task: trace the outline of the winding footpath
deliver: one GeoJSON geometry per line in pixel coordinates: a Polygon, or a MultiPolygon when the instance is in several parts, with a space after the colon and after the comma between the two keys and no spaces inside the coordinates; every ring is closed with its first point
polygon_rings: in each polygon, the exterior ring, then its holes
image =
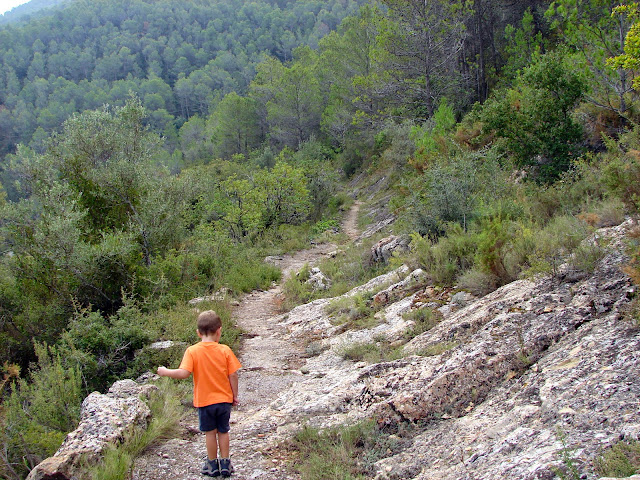
{"type": "MultiPolygon", "coordinates": [[[[271,422],[260,415],[260,411],[276,399],[280,393],[303,378],[300,369],[304,363],[304,345],[291,343],[286,337],[287,332],[279,325],[282,290],[279,284],[266,291],[255,291],[245,296],[233,312],[234,320],[246,333],[238,356],[243,366],[239,374],[239,391],[240,405],[232,412],[231,429],[231,454],[235,472],[231,479],[242,480],[257,479],[286,480],[299,478],[284,467],[285,453],[274,451],[269,439],[277,428],[277,418],[271,422]]],[[[199,473],[205,454],[204,436],[198,431],[197,415],[194,410],[183,420],[179,438],[174,438],[152,447],[136,460],[132,480],[156,480],[160,479],[193,480],[205,478],[199,473]]],[[[282,283],[306,264],[312,265],[336,249],[334,244],[318,244],[309,249],[280,257],[273,260],[283,273],[282,283]]],[[[358,237],[357,220],[360,205],[357,201],[345,215],[342,228],[352,242],[358,237]]]]}

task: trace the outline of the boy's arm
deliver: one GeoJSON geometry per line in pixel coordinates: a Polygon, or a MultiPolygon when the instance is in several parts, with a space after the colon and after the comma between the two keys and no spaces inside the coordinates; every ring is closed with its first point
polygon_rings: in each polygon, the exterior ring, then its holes
{"type": "Polygon", "coordinates": [[[234,372],[228,376],[231,387],[233,394],[233,401],[232,405],[234,406],[238,405],[239,401],[238,400],[238,377],[237,373],[234,372]]]}
{"type": "Polygon", "coordinates": [[[157,370],[157,374],[161,376],[165,376],[176,379],[185,379],[190,376],[191,372],[185,369],[180,368],[174,369],[169,369],[163,366],[159,366],[157,370]]]}

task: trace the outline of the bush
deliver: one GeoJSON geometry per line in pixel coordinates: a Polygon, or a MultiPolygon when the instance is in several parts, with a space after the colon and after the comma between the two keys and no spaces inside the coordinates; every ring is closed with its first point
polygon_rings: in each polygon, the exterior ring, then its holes
{"type": "Polygon", "coordinates": [[[311,233],[313,236],[317,236],[329,230],[336,232],[340,229],[340,223],[335,219],[327,219],[319,221],[312,226],[311,233]]]}
{"type": "Polygon", "coordinates": [[[588,229],[585,223],[573,216],[561,216],[553,219],[545,228],[535,235],[535,246],[530,258],[531,267],[527,271],[528,275],[543,274],[549,274],[556,278],[559,273],[559,267],[572,252],[577,248],[588,233],[588,229]]]}
{"type": "Polygon", "coordinates": [[[342,325],[347,329],[360,329],[371,328],[381,322],[373,316],[384,305],[378,305],[373,302],[372,296],[372,292],[363,292],[350,297],[341,297],[335,300],[326,307],[325,311],[332,319],[333,325],[342,325]]]}
{"type": "Polygon", "coordinates": [[[46,345],[34,344],[38,361],[29,371],[28,379],[19,379],[13,387],[0,412],[4,415],[4,427],[0,436],[0,452],[6,463],[0,470],[5,478],[15,480],[24,478],[29,470],[56,451],[67,433],[75,428],[79,419],[81,402],[84,397],[80,369],[74,366],[68,367],[64,365],[59,351],[46,345]]]}
{"type": "Polygon", "coordinates": [[[322,480],[330,478],[353,480],[371,478],[375,471],[374,466],[376,461],[390,455],[400,447],[400,441],[391,437],[372,419],[355,425],[329,429],[323,431],[307,426],[298,432],[286,447],[293,452],[294,457],[293,464],[295,469],[301,476],[302,480],[322,480]]]}
{"type": "Polygon", "coordinates": [[[640,442],[636,441],[629,442],[621,441],[610,448],[595,460],[596,471],[600,476],[607,477],[624,478],[629,477],[640,472],[640,442]]]}
{"type": "Polygon", "coordinates": [[[190,345],[199,341],[196,331],[196,319],[200,311],[215,310],[222,320],[222,334],[220,342],[227,345],[234,350],[238,349],[242,331],[236,326],[231,317],[231,307],[226,301],[208,301],[198,304],[197,308],[187,304],[184,304],[146,316],[145,323],[154,334],[156,340],[171,340],[177,342],[182,342],[190,345]]]}
{"type": "Polygon", "coordinates": [[[422,309],[413,310],[404,314],[403,315],[403,319],[414,322],[412,327],[405,332],[405,338],[409,340],[431,329],[439,323],[442,319],[441,314],[435,310],[430,308],[420,308],[422,309]]]}
{"type": "Polygon", "coordinates": [[[312,286],[306,283],[309,278],[311,267],[306,263],[297,273],[288,277],[285,282],[283,287],[284,297],[282,308],[287,311],[297,306],[308,302],[315,296],[315,292],[312,286]]]}
{"type": "Polygon", "coordinates": [[[458,277],[457,282],[458,287],[471,293],[477,296],[483,296],[495,290],[498,286],[498,280],[494,275],[476,267],[464,272],[458,277]]]}
{"type": "Polygon", "coordinates": [[[65,349],[65,361],[81,368],[85,384],[85,388],[89,391],[95,390],[103,391],[115,381],[121,378],[125,373],[136,352],[151,340],[153,332],[144,325],[144,316],[137,306],[128,304],[124,306],[114,315],[105,318],[100,312],[93,312],[86,310],[77,311],[58,344],[61,349],[65,349]]]}
{"type": "Polygon", "coordinates": [[[607,199],[594,205],[577,215],[578,218],[593,227],[599,228],[615,226],[621,224],[624,220],[624,206],[619,199],[607,199]]]}
{"type": "Polygon", "coordinates": [[[448,236],[442,237],[435,243],[414,233],[411,243],[412,260],[429,273],[434,282],[441,285],[452,285],[460,272],[470,268],[473,264],[473,258],[476,248],[476,240],[462,229],[458,224],[450,224],[448,236]]]}

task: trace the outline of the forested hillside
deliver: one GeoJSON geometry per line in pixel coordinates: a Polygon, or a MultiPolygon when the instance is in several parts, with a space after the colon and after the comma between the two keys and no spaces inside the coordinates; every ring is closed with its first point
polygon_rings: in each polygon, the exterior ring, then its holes
{"type": "MultiPolygon", "coordinates": [[[[0,362],[4,364],[0,475],[16,480],[56,448],[77,420],[80,401],[91,389],[103,390],[117,378],[134,377],[157,363],[144,348],[158,339],[194,342],[188,299],[223,291],[232,296],[270,285],[281,273],[261,259],[331,238],[352,196],[361,191],[372,222],[381,218],[393,223],[392,232],[411,236],[410,252],[392,260],[421,267],[435,286],[483,295],[518,278],[543,274],[558,279],[560,266],[570,255],[579,270],[593,268],[608,246],[580,243],[596,228],[637,215],[640,204],[640,138],[637,131],[638,7],[596,0],[575,0],[504,2],[498,0],[262,1],[81,0],[0,28],[0,144],[2,183],[0,194],[0,362]]],[[[333,283],[327,291],[314,291],[300,274],[285,284],[285,309],[321,296],[336,296],[388,268],[362,260],[366,243],[322,267],[333,283]]],[[[638,281],[637,235],[630,240],[631,263],[624,268],[638,281]]],[[[227,324],[223,341],[233,344],[240,334],[227,324]]],[[[230,305],[225,301],[213,305],[229,323],[230,305]]],[[[626,320],[638,323],[637,307],[626,320]]],[[[356,311],[369,309],[369,298],[356,311]]]]}
{"type": "MultiPolygon", "coordinates": [[[[109,104],[122,106],[130,91],[137,92],[148,112],[148,122],[154,130],[165,135],[169,152],[180,146],[178,132],[185,121],[195,115],[207,116],[226,94],[233,92],[244,94],[255,73],[256,65],[269,55],[282,61],[291,60],[293,50],[301,45],[317,46],[319,39],[335,28],[345,16],[356,11],[359,1],[232,1],[149,2],[150,1],[85,1],[73,2],[51,15],[40,16],[27,22],[4,27],[0,32],[0,156],[13,151],[19,142],[42,152],[44,139],[73,113],[109,104]]],[[[193,129],[186,128],[179,137],[188,137],[193,129]]]]}

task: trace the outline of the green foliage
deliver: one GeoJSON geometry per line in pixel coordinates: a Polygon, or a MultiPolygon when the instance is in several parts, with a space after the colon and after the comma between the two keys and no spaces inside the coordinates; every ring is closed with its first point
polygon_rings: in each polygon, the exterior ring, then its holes
{"type": "Polygon", "coordinates": [[[583,134],[582,126],[573,119],[571,114],[572,110],[585,93],[586,87],[584,79],[573,71],[561,52],[553,52],[542,56],[533,64],[525,69],[517,79],[513,88],[495,94],[493,98],[486,103],[481,114],[485,134],[497,137],[499,147],[513,156],[518,165],[529,170],[533,177],[540,182],[551,182],[559,177],[561,173],[569,169],[573,160],[579,157],[581,151],[580,144],[583,134]]]}
{"type": "Polygon", "coordinates": [[[389,455],[388,450],[393,451],[399,447],[399,442],[390,438],[378,425],[375,421],[369,421],[353,425],[321,431],[311,427],[306,426],[298,432],[287,446],[295,455],[295,468],[303,480],[317,480],[329,478],[352,480],[369,478],[373,471],[373,465],[378,459],[389,455]]]}
{"type": "MultiPolygon", "coordinates": [[[[188,2],[177,6],[166,0],[155,2],[118,0],[111,3],[100,1],[80,6],[67,3],[55,13],[50,11],[4,30],[0,48],[0,61],[3,65],[0,88],[4,114],[0,115],[0,156],[12,151],[17,143],[38,144],[40,132],[49,133],[57,128],[73,113],[95,109],[104,104],[123,105],[130,90],[134,91],[142,100],[151,113],[151,123],[158,133],[165,132],[168,139],[192,115],[208,116],[215,111],[216,115],[229,111],[215,109],[220,99],[232,92],[245,93],[257,64],[268,54],[284,62],[291,60],[294,49],[310,42],[315,46],[323,35],[336,28],[344,17],[358,8],[359,0],[316,2],[307,0],[295,2],[241,1],[232,3],[217,0],[206,5],[188,2]]],[[[263,115],[248,116],[249,109],[242,108],[220,119],[224,126],[216,129],[215,146],[226,153],[236,149],[228,133],[236,127],[243,129],[264,121],[263,115]]],[[[264,132],[260,129],[246,129],[240,151],[259,142],[264,132]]]]}
{"type": "Polygon", "coordinates": [[[624,203],[628,210],[636,212],[640,209],[640,189],[638,185],[640,178],[640,151],[636,150],[638,143],[638,132],[636,128],[621,138],[622,142],[622,146],[632,145],[628,152],[622,152],[615,147],[605,158],[605,162],[602,168],[603,175],[602,180],[607,189],[624,203]]]}
{"type": "Polygon", "coordinates": [[[66,352],[66,360],[81,369],[86,382],[85,387],[87,391],[103,391],[112,383],[123,376],[135,354],[151,337],[143,322],[144,318],[140,309],[130,301],[113,315],[105,317],[99,311],[79,310],[71,321],[59,344],[66,352]]]}
{"type": "Polygon", "coordinates": [[[560,274],[559,268],[568,256],[577,248],[588,233],[588,229],[586,224],[575,217],[569,216],[560,216],[553,219],[546,227],[536,234],[534,250],[531,255],[531,267],[527,272],[529,275],[543,273],[556,277],[560,274]]]}
{"type": "Polygon", "coordinates": [[[530,9],[527,9],[522,17],[520,28],[515,28],[512,24],[507,25],[504,32],[505,42],[505,52],[507,56],[506,64],[503,68],[503,76],[505,80],[511,81],[517,78],[519,72],[525,68],[530,64],[540,55],[544,45],[541,31],[536,31],[535,19],[530,9]]]}
{"type": "Polygon", "coordinates": [[[29,470],[56,451],[67,433],[75,428],[79,419],[81,402],[84,397],[80,370],[76,367],[66,367],[61,355],[64,351],[36,343],[35,348],[38,359],[37,365],[32,365],[27,379],[19,379],[14,385],[10,394],[3,403],[2,410],[4,417],[4,433],[0,435],[0,449],[6,457],[6,470],[7,478],[16,479],[23,478],[29,470]]]}
{"type": "Polygon", "coordinates": [[[341,224],[337,220],[333,219],[328,219],[326,220],[322,220],[318,222],[312,227],[311,232],[312,235],[320,235],[328,230],[335,231],[339,230],[341,224]]]}
{"type": "Polygon", "coordinates": [[[457,226],[452,226],[450,234],[435,242],[416,234],[412,235],[411,248],[414,260],[422,268],[429,273],[434,283],[438,285],[451,285],[460,271],[468,269],[473,263],[473,257],[476,246],[473,238],[457,226]]]}
{"type": "Polygon", "coordinates": [[[607,477],[623,478],[632,476],[640,471],[640,442],[636,441],[620,441],[607,450],[599,457],[595,460],[596,471],[600,476],[607,477]]]}
{"type": "Polygon", "coordinates": [[[212,139],[217,155],[222,158],[229,158],[234,154],[248,154],[260,145],[262,138],[262,133],[260,129],[258,111],[258,105],[255,99],[241,97],[234,91],[224,96],[218,104],[210,117],[209,121],[212,125],[208,126],[212,132],[212,139]]]}
{"type": "MultiPolygon", "coordinates": [[[[624,14],[633,12],[634,8],[627,9],[623,7],[616,13],[619,2],[609,2],[605,0],[555,0],[550,4],[545,16],[575,53],[573,63],[589,76],[591,88],[589,99],[596,108],[597,116],[609,113],[610,125],[605,126],[605,131],[613,133],[617,130],[616,125],[620,122],[624,125],[627,119],[633,118],[638,97],[632,86],[633,77],[623,68],[625,56],[625,37],[631,32],[630,52],[633,52],[633,33],[630,29],[633,16],[624,14]],[[618,56],[623,60],[622,65],[608,59],[618,56]]],[[[598,121],[597,117],[592,120],[598,121]]]]}
{"type": "Polygon", "coordinates": [[[499,200],[502,195],[508,194],[509,187],[505,177],[505,173],[498,165],[494,158],[467,153],[452,152],[448,157],[442,156],[432,162],[422,175],[412,178],[403,188],[407,193],[405,198],[397,197],[406,211],[403,215],[409,223],[411,229],[434,240],[445,233],[449,223],[458,223],[465,231],[483,202],[491,203],[499,200]]]}
{"type": "Polygon", "coordinates": [[[412,310],[402,315],[403,319],[413,322],[413,324],[405,333],[405,339],[410,340],[428,331],[435,326],[442,320],[442,316],[436,310],[429,308],[419,308],[421,309],[412,310]]]}
{"type": "Polygon", "coordinates": [[[354,343],[343,347],[338,353],[345,359],[357,362],[363,361],[370,364],[395,360],[403,357],[404,354],[402,346],[394,348],[393,349],[385,339],[368,343],[354,343]]]}
{"type": "Polygon", "coordinates": [[[415,141],[416,151],[415,156],[411,159],[410,164],[417,169],[424,169],[427,164],[433,161],[435,155],[441,154],[446,154],[452,146],[449,139],[448,134],[456,124],[456,121],[453,109],[448,103],[446,98],[442,98],[439,105],[432,118],[421,127],[413,127],[411,131],[411,138],[415,141]]]}
{"type": "Polygon", "coordinates": [[[325,311],[331,317],[331,322],[336,325],[341,325],[346,329],[358,329],[371,328],[381,322],[374,316],[383,306],[373,301],[371,292],[364,292],[347,297],[341,297],[333,301],[326,307],[325,311]]]}

